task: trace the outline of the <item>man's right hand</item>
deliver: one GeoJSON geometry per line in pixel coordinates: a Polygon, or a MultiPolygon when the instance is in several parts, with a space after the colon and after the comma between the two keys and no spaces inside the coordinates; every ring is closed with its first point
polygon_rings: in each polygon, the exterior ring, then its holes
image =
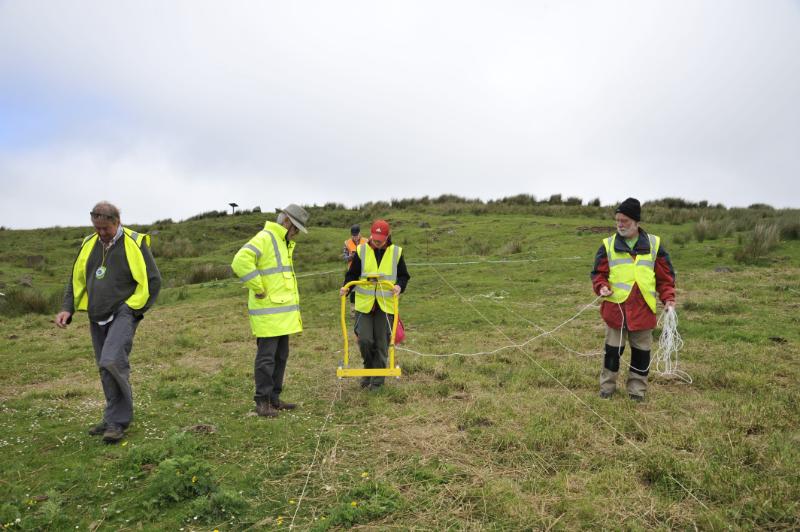
{"type": "Polygon", "coordinates": [[[349,290],[349,288],[342,287],[341,289],[340,287],[340,296],[345,296],[348,294],[349,290]]]}
{"type": "Polygon", "coordinates": [[[61,311],[56,315],[55,320],[55,324],[60,328],[66,328],[69,322],[72,315],[69,311],[61,311]]]}
{"type": "Polygon", "coordinates": [[[266,293],[256,293],[258,294],[254,294],[254,296],[255,298],[260,300],[265,298],[266,297],[266,293]]]}
{"type": "Polygon", "coordinates": [[[603,297],[607,297],[611,295],[612,293],[611,289],[610,288],[606,286],[602,286],[599,291],[599,295],[603,297]]]}

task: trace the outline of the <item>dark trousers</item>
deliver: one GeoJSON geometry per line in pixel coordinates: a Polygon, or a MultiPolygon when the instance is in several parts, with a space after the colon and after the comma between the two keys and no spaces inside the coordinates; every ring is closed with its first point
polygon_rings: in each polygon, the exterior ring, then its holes
{"type": "MultiPolygon", "coordinates": [[[[377,306],[374,311],[368,314],[356,312],[355,332],[358,337],[360,350],[365,368],[369,369],[378,368],[387,368],[388,360],[388,349],[391,332],[391,323],[394,315],[385,313],[377,306]]],[[[374,385],[383,385],[385,377],[371,377],[370,383],[374,385]]]]}
{"type": "Polygon", "coordinates": [[[282,391],[284,376],[289,354],[289,335],[273,337],[257,337],[257,352],[254,367],[255,391],[254,399],[257,403],[269,401],[274,405],[279,404],[279,397],[282,391]]]}
{"type": "Polygon", "coordinates": [[[97,365],[106,401],[103,420],[107,424],[118,425],[126,429],[133,419],[133,404],[132,391],[129,380],[130,372],[129,358],[136,329],[141,319],[134,317],[130,308],[126,305],[122,305],[112,321],[104,326],[90,321],[90,331],[97,365]]]}

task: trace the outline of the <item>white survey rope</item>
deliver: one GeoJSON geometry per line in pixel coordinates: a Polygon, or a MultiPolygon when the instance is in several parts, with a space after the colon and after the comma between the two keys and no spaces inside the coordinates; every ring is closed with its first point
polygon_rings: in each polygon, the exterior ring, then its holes
{"type": "Polygon", "coordinates": [[[662,328],[657,347],[653,357],[655,361],[655,368],[657,373],[664,376],[674,376],[687,383],[692,384],[692,377],[686,372],[678,369],[679,357],[678,353],[683,347],[684,343],[678,331],[678,320],[677,313],[673,307],[667,307],[658,320],[658,325],[662,328]]]}

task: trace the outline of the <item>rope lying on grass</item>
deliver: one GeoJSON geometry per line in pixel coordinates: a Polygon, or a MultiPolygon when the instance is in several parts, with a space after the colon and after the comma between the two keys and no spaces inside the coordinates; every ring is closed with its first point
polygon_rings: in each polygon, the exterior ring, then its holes
{"type": "MultiPolygon", "coordinates": [[[[545,374],[551,378],[577,401],[588,409],[593,414],[609,427],[620,437],[642,455],[646,455],[646,452],[633,441],[619,430],[582,399],[573,391],[550,372],[520,346],[518,349],[524,355],[545,374]]],[[[469,306],[484,320],[496,329],[502,335],[511,340],[502,330],[501,328],[493,323],[476,308],[472,303],[462,296],[454,286],[448,282],[444,276],[434,268],[434,270],[444,283],[454,291],[456,295],[469,306]]],[[[701,506],[707,510],[709,509],[698,497],[681,482],[670,473],[666,472],[667,476],[673,481],[701,506]]],[[[572,320],[585,310],[586,306],[580,312],[568,320],[564,324],[572,320]]]]}
{"type": "MultiPolygon", "coordinates": [[[[533,336],[520,343],[512,343],[498,348],[491,351],[487,351],[468,353],[457,352],[442,354],[424,353],[400,346],[395,346],[395,349],[405,351],[421,357],[426,357],[443,358],[457,356],[471,357],[493,355],[505,350],[524,347],[534,341],[541,337],[551,335],[567,324],[574,320],[589,308],[593,307],[600,298],[599,296],[591,302],[583,307],[573,316],[552,329],[533,336]]],[[[471,301],[458,295],[465,302],[469,303],[471,301]]]]}

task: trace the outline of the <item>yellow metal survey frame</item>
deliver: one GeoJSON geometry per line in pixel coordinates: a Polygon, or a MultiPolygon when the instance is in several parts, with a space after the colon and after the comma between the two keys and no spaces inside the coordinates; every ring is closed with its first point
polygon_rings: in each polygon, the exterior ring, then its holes
{"type": "MultiPolygon", "coordinates": [[[[398,296],[393,293],[393,321],[390,339],[388,368],[349,368],[349,357],[348,334],[346,322],[346,303],[347,295],[341,296],[341,325],[344,341],[343,362],[337,369],[337,377],[362,377],[381,376],[400,377],[401,373],[400,367],[395,365],[395,338],[398,321],[398,296]]],[[[360,280],[352,281],[344,285],[344,288],[350,288],[354,286],[367,286],[375,288],[379,287],[393,291],[394,284],[388,280],[360,280]]]]}

